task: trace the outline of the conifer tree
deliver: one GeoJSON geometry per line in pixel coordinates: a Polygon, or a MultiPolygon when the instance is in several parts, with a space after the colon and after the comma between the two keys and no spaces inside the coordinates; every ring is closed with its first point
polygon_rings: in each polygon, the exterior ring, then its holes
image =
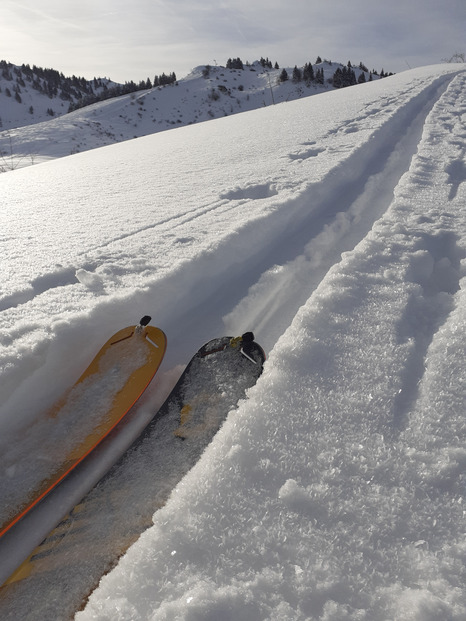
{"type": "Polygon", "coordinates": [[[226,64],[226,68],[231,69],[244,69],[244,67],[243,63],[239,57],[234,59],[229,58],[226,64]]]}
{"type": "Polygon", "coordinates": [[[342,87],[343,81],[343,76],[341,68],[337,68],[333,75],[333,86],[338,89],[342,87]]]}
{"type": "Polygon", "coordinates": [[[305,82],[309,85],[315,78],[312,63],[309,62],[304,65],[303,72],[303,78],[305,82]]]}
{"type": "Polygon", "coordinates": [[[280,74],[279,78],[279,82],[284,82],[288,80],[288,74],[285,68],[283,68],[280,74]]]}
{"type": "Polygon", "coordinates": [[[295,65],[292,75],[292,81],[295,83],[301,82],[302,78],[302,73],[300,69],[295,65]]]}

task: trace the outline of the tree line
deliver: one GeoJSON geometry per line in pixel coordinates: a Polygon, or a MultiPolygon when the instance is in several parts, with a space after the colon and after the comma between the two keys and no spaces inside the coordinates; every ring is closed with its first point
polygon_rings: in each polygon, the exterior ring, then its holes
{"type": "Polygon", "coordinates": [[[164,73],[155,76],[153,82],[149,79],[141,81],[137,84],[133,81],[127,82],[123,85],[117,85],[110,87],[104,85],[101,92],[83,97],[74,102],[70,102],[68,112],[84,107],[90,104],[128,94],[141,90],[146,90],[155,87],[165,86],[176,83],[176,74],[173,72],[168,75],[164,73]]]}
{"type": "Polygon", "coordinates": [[[175,83],[177,78],[175,73],[156,75],[152,81],[148,78],[137,83],[130,81],[122,85],[116,84],[109,86],[110,79],[96,78],[90,80],[75,76],[65,77],[63,73],[53,69],[39,67],[35,65],[24,64],[18,67],[4,60],[0,60],[0,75],[6,80],[12,83],[11,88],[5,87],[6,96],[12,96],[12,91],[17,102],[21,103],[21,89],[26,87],[26,81],[36,90],[52,99],[58,97],[64,101],[69,101],[69,111],[106,99],[154,87],[163,86],[175,83]]]}
{"type": "MultiPolygon", "coordinates": [[[[383,69],[379,75],[375,70],[369,71],[367,67],[360,61],[359,67],[360,71],[357,77],[353,66],[349,60],[347,66],[338,66],[333,75],[328,81],[336,88],[343,88],[349,86],[372,81],[374,74],[381,78],[394,74],[386,73],[383,69]]],[[[294,83],[305,82],[308,86],[312,83],[324,85],[325,80],[323,67],[314,67],[312,63],[308,62],[302,68],[295,65],[290,76],[287,70],[283,68],[277,79],[278,84],[290,80],[294,83]]],[[[243,70],[245,65],[249,66],[248,62],[245,63],[239,58],[229,58],[225,68],[243,70]]],[[[273,65],[269,59],[261,57],[260,62],[261,66],[267,69],[280,69],[277,62],[273,65]]],[[[321,57],[317,55],[315,65],[319,65],[323,62],[321,57]]],[[[327,61],[330,66],[332,65],[331,61],[327,61]]]]}
{"type": "MultiPolygon", "coordinates": [[[[375,70],[369,71],[361,61],[359,65],[360,72],[358,78],[350,60],[346,66],[337,67],[333,75],[328,81],[336,88],[342,88],[371,81],[374,75],[383,78],[394,74],[386,72],[382,69],[380,76],[375,70]],[[366,79],[366,73],[370,74],[366,79]]],[[[320,84],[324,84],[324,73],[323,68],[317,68],[315,72],[312,63],[306,63],[302,69],[295,66],[292,72],[291,80],[295,83],[303,81],[308,85],[313,82],[320,84]]],[[[280,83],[290,79],[287,71],[283,69],[278,79],[280,83]]],[[[316,61],[316,65],[322,64],[322,60],[319,55],[316,61]]],[[[330,66],[333,63],[329,62],[330,66]]]]}

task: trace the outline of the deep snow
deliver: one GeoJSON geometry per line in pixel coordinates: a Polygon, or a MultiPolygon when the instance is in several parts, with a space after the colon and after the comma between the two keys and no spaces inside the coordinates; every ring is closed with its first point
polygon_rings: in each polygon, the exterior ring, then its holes
{"type": "MultiPolygon", "coordinates": [[[[113,332],[149,312],[168,337],[168,351],[161,374],[186,361],[202,342],[220,334],[252,329],[270,355],[261,380],[226,422],[195,467],[177,486],[168,504],[154,515],[154,523],[101,583],[77,619],[273,619],[458,621],[466,617],[464,561],[465,322],[466,192],[466,75],[463,67],[442,65],[413,70],[384,80],[147,137],[2,175],[2,248],[0,423],[2,454],[21,456],[20,431],[76,377],[97,347],[113,332]]],[[[0,466],[12,485],[22,485],[4,461],[0,466]]],[[[146,409],[157,396],[153,390],[141,406],[146,409]]],[[[4,613],[15,614],[15,603],[9,601],[4,613]]]]}

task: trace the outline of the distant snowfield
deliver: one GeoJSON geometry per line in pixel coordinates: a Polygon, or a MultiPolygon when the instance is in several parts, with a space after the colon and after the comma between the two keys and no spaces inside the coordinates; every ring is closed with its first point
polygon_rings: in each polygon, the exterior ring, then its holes
{"type": "Polygon", "coordinates": [[[168,336],[168,350],[162,373],[186,362],[201,343],[217,335],[251,330],[270,355],[262,378],[236,412],[232,413],[198,464],[179,484],[167,505],[154,515],[154,523],[103,581],[77,619],[242,619],[460,621],[466,617],[464,520],[466,448],[465,401],[466,114],[466,74],[462,66],[443,65],[412,70],[380,81],[159,134],[1,175],[2,289],[0,299],[0,422],[2,453],[20,459],[20,444],[12,444],[19,430],[63,391],[109,334],[149,313],[168,336]]]}

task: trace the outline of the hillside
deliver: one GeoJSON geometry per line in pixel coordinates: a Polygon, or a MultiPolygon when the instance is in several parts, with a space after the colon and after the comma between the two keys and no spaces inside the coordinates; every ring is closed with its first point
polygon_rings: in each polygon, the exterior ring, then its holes
{"type": "MultiPolygon", "coordinates": [[[[67,566],[33,573],[0,596],[1,620],[69,619],[79,608],[78,621],[152,621],[216,619],[250,621],[461,621],[466,617],[465,522],[466,266],[466,74],[464,65],[435,65],[356,87],[322,94],[116,144],[0,175],[2,255],[0,286],[0,484],[2,497],[28,487],[23,472],[31,447],[24,443],[24,429],[68,387],[111,333],[149,313],[168,338],[168,348],[159,377],[132,415],[124,434],[135,434],[156,410],[161,391],[203,342],[213,337],[253,330],[268,356],[262,377],[228,418],[193,469],[185,477],[176,469],[163,481],[172,491],[146,531],[84,603],[106,567],[96,565],[93,550],[101,533],[137,520],[130,499],[116,496],[115,509],[104,505],[87,527],[89,545],[73,546],[76,522],[70,520],[62,540],[67,566]]],[[[13,550],[38,543],[61,517],[58,510],[34,520],[13,550]]],[[[134,493],[151,504],[150,486],[167,464],[156,450],[151,452],[151,465],[141,475],[134,493]]],[[[0,546],[0,571],[7,573],[5,550],[0,546]]]]}
{"type": "MultiPolygon", "coordinates": [[[[69,101],[63,101],[58,93],[52,99],[34,89],[33,84],[22,78],[21,94],[22,104],[18,104],[13,97],[6,97],[6,89],[12,90],[11,81],[5,82],[5,77],[0,77],[0,108],[4,128],[9,127],[8,131],[0,132],[0,152],[3,157],[0,166],[5,171],[59,157],[179,127],[293,100],[335,89],[330,82],[337,70],[348,70],[338,63],[323,62],[313,66],[313,79],[293,79],[293,68],[285,69],[289,79],[283,81],[283,68],[277,69],[256,62],[243,68],[209,67],[203,66],[195,68],[187,77],[172,84],[129,93],[123,96],[102,101],[68,113],[69,101]],[[46,117],[46,109],[54,108],[55,118],[46,117]],[[37,123],[40,114],[49,120],[37,123]],[[34,116],[28,113],[30,105],[34,107],[34,116]]],[[[354,80],[372,80],[380,77],[354,67],[354,80]]],[[[110,85],[96,82],[96,93],[110,85]]],[[[12,79],[17,74],[10,69],[12,79]]],[[[92,88],[93,84],[87,84],[86,89],[92,88]]]]}

